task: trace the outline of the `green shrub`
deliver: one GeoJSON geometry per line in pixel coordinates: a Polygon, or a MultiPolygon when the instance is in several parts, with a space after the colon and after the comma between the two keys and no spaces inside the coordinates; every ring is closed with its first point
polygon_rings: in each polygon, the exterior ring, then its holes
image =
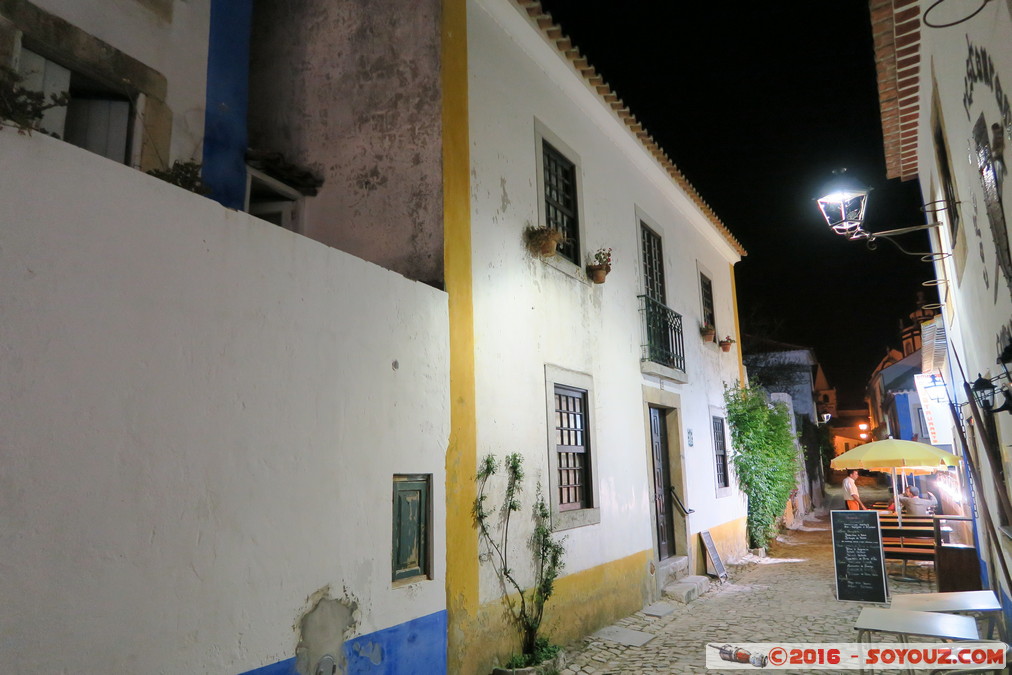
{"type": "Polygon", "coordinates": [[[148,170],[148,174],[182,188],[201,195],[208,194],[209,190],[201,180],[201,164],[193,161],[178,161],[173,162],[172,168],[166,170],[158,169],[148,170]]]}
{"type": "Polygon", "coordinates": [[[21,84],[23,80],[21,75],[9,67],[0,66],[0,119],[4,124],[16,127],[20,133],[30,133],[40,129],[40,123],[46,111],[51,108],[66,106],[69,101],[69,95],[65,92],[51,94],[48,98],[41,92],[26,89],[21,84]]]}
{"type": "Polygon", "coordinates": [[[747,532],[751,547],[765,547],[775,537],[778,518],[782,515],[791,491],[795,489],[798,469],[798,452],[790,425],[790,413],[782,403],[772,404],[767,400],[765,392],[757,387],[744,387],[736,385],[725,385],[724,396],[731,435],[732,452],[731,461],[736,473],[738,485],[748,498],[747,532]]]}

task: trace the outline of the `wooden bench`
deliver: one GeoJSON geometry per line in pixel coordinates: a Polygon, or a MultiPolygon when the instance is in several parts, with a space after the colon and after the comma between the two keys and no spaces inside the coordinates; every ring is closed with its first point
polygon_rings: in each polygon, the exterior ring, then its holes
{"type": "MultiPolygon", "coordinates": [[[[934,527],[915,525],[898,525],[881,523],[880,529],[883,536],[888,537],[917,538],[927,538],[935,536],[936,532],[934,527]]],[[[949,541],[952,528],[944,526],[939,528],[939,533],[942,541],[947,543],[949,541]]]]}
{"type": "Polygon", "coordinates": [[[934,539],[920,537],[916,538],[906,537],[882,537],[882,545],[894,547],[923,547],[934,548],[935,544],[934,539]]]}
{"type": "Polygon", "coordinates": [[[934,562],[936,551],[934,545],[915,545],[887,546],[883,545],[883,549],[884,558],[889,559],[903,560],[905,562],[909,560],[924,561],[929,561],[934,562]]]}
{"type": "Polygon", "coordinates": [[[928,561],[934,564],[936,560],[936,548],[932,539],[925,543],[909,543],[908,539],[900,545],[887,545],[883,539],[883,555],[884,559],[902,560],[903,565],[900,579],[911,580],[907,576],[907,562],[911,560],[918,561],[928,561]]]}

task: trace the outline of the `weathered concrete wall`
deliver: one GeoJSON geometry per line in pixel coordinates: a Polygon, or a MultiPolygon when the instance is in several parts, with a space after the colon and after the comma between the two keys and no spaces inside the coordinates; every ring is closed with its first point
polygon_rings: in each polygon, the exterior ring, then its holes
{"type": "Polygon", "coordinates": [[[326,181],[317,196],[307,199],[303,234],[418,280],[442,282],[442,210],[440,97],[440,1],[356,0],[338,3],[322,0],[295,3],[256,2],[252,46],[249,131],[251,147],[282,153],[291,161],[314,168],[326,181]]]}
{"type": "Polygon", "coordinates": [[[0,135],[0,165],[5,166],[0,183],[0,426],[0,662],[5,673],[60,672],[127,674],[150,672],[232,674],[271,664],[293,664],[303,647],[307,660],[343,637],[346,660],[365,659],[379,672],[407,644],[431,659],[445,658],[444,457],[448,434],[447,297],[439,291],[41,134],[26,137],[4,130],[0,135]],[[391,582],[392,474],[432,474],[433,579],[394,588],[391,582]],[[320,605],[345,611],[303,622],[320,605]]]}

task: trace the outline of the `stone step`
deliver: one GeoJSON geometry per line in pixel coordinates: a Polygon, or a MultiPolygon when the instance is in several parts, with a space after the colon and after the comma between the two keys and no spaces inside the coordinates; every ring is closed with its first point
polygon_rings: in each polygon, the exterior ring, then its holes
{"type": "Polygon", "coordinates": [[[689,571],[689,561],[688,556],[675,556],[664,562],[670,562],[670,568],[675,579],[681,579],[687,576],[689,571]]]}
{"type": "Polygon", "coordinates": [[[709,578],[705,576],[685,576],[677,581],[666,585],[663,590],[663,596],[670,599],[683,604],[688,604],[709,590],[710,582],[709,578]]]}

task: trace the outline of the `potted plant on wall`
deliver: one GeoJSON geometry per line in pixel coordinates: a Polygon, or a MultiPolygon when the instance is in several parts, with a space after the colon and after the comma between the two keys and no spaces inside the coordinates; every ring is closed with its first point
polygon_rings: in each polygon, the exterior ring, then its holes
{"type": "Polygon", "coordinates": [[[711,342],[714,340],[716,331],[714,326],[709,323],[705,322],[701,325],[700,330],[701,336],[704,342],[711,342]]]}
{"type": "Polygon", "coordinates": [[[555,255],[558,249],[559,244],[563,242],[565,238],[562,232],[554,228],[546,227],[528,227],[524,232],[524,241],[531,253],[544,257],[550,257],[555,255]]]}
{"type": "Polygon", "coordinates": [[[589,264],[586,269],[588,277],[596,284],[604,283],[607,274],[611,271],[612,248],[600,248],[593,254],[593,263],[589,264]]]}
{"type": "Polygon", "coordinates": [[[726,352],[730,351],[731,345],[735,343],[735,340],[730,336],[726,336],[722,339],[718,343],[722,351],[726,352]]]}

